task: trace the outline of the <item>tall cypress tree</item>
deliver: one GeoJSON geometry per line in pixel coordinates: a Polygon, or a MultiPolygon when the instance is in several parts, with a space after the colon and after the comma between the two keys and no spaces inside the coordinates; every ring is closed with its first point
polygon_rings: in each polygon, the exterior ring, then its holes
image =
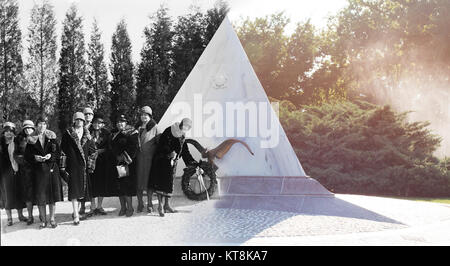
{"type": "Polygon", "coordinates": [[[168,102],[170,103],[182,85],[193,68],[209,42],[226,16],[230,9],[225,1],[216,1],[215,5],[204,14],[200,12],[199,8],[193,7],[189,15],[180,16],[174,28],[173,64],[173,74],[171,82],[171,87],[168,94],[168,102]]]}
{"type": "MultiPolygon", "coordinates": [[[[152,86],[153,72],[153,57],[151,51],[152,43],[152,39],[149,39],[146,34],[146,40],[142,49],[140,53],[141,58],[141,62],[137,65],[136,82],[136,106],[141,107],[147,105],[152,106],[155,110],[154,102],[156,95],[155,91],[152,86]]],[[[144,30],[147,32],[147,29],[144,30]]]]}
{"type": "Polygon", "coordinates": [[[104,58],[104,46],[101,42],[101,33],[96,20],[94,21],[90,38],[90,42],[88,45],[88,54],[87,75],[86,82],[88,89],[87,100],[87,104],[94,107],[96,113],[109,114],[110,112],[110,100],[107,67],[104,58]]]}
{"type": "Polygon", "coordinates": [[[206,26],[205,22],[206,18],[197,7],[193,7],[190,13],[184,16],[180,16],[174,28],[173,64],[173,68],[174,72],[169,95],[169,102],[172,100],[195,65],[206,46],[205,40],[206,26]]]}
{"type": "Polygon", "coordinates": [[[155,119],[159,120],[162,116],[170,103],[169,95],[174,94],[169,92],[170,88],[170,83],[172,72],[172,41],[173,35],[171,18],[169,17],[167,7],[162,5],[158,10],[152,24],[145,28],[144,33],[146,40],[143,48],[141,52],[141,62],[138,67],[137,78],[137,106],[150,105],[153,110],[155,119]]]}
{"type": "Polygon", "coordinates": [[[29,58],[26,66],[27,86],[27,90],[32,98],[38,105],[40,115],[49,115],[53,110],[57,92],[57,65],[56,52],[57,48],[56,33],[56,21],[52,5],[46,0],[40,4],[35,4],[32,9],[31,14],[31,23],[28,29],[28,50],[29,58]]]}
{"type": "Polygon", "coordinates": [[[75,5],[72,5],[66,14],[66,16],[63,24],[62,45],[60,54],[59,65],[60,69],[58,85],[59,89],[58,99],[59,127],[61,131],[70,125],[73,113],[82,108],[85,104],[86,91],[85,80],[85,64],[86,66],[84,40],[82,21],[82,17],[78,16],[78,11],[75,5]]]}
{"type": "Polygon", "coordinates": [[[111,121],[114,121],[118,115],[123,114],[131,121],[135,119],[135,111],[133,107],[135,102],[134,95],[135,97],[135,92],[133,76],[133,72],[134,68],[131,57],[131,44],[127,30],[127,25],[123,19],[117,26],[112,38],[111,59],[110,70],[112,78],[111,83],[111,121]]]}
{"type": "Polygon", "coordinates": [[[1,0],[0,3],[0,81],[1,111],[3,120],[10,120],[11,108],[14,104],[13,97],[20,88],[20,83],[22,79],[22,74],[23,64],[21,56],[22,47],[21,44],[21,34],[18,17],[19,8],[16,0],[1,0]]]}

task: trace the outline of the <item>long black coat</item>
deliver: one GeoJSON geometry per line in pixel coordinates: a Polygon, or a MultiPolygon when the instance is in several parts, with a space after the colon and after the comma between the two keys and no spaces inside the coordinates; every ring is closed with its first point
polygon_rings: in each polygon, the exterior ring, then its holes
{"type": "Polygon", "coordinates": [[[165,129],[161,135],[158,144],[153,160],[152,167],[150,172],[149,185],[148,183],[149,188],[159,194],[170,197],[173,192],[173,180],[175,173],[178,159],[181,157],[187,166],[196,162],[190,153],[184,136],[176,137],[172,134],[171,126],[165,129]],[[171,153],[176,152],[176,156],[173,167],[171,164],[171,153]]]}
{"type": "Polygon", "coordinates": [[[19,165],[18,178],[21,188],[20,193],[21,200],[25,202],[33,202],[35,199],[34,186],[33,169],[32,163],[28,162],[25,158],[26,147],[28,143],[32,143],[34,141],[34,137],[28,137],[22,132],[17,135],[15,139],[16,145],[15,154],[14,154],[16,161],[19,165]]]}
{"type": "Polygon", "coordinates": [[[34,136],[27,145],[25,151],[25,160],[31,165],[33,178],[34,187],[33,187],[35,203],[40,206],[48,204],[53,204],[60,201],[63,201],[63,196],[61,179],[59,169],[60,148],[57,142],[56,135],[53,131],[48,130],[44,132],[44,147],[42,147],[41,143],[37,136],[34,136]],[[35,160],[35,155],[44,156],[51,153],[51,158],[44,162],[39,162],[35,160]]]}
{"type": "Polygon", "coordinates": [[[116,196],[136,196],[137,192],[137,188],[136,184],[137,180],[136,169],[136,157],[138,153],[139,149],[139,143],[138,134],[136,130],[130,130],[125,132],[113,132],[111,138],[111,158],[113,162],[113,175],[116,185],[115,187],[117,188],[116,196]],[[126,177],[118,178],[118,174],[115,167],[118,165],[122,165],[126,164],[124,161],[124,151],[128,154],[132,160],[132,163],[128,165],[130,174],[126,177]]]}
{"type": "Polygon", "coordinates": [[[80,141],[74,129],[71,127],[63,133],[61,144],[61,149],[67,157],[66,162],[66,171],[68,175],[68,197],[69,201],[74,199],[83,200],[91,200],[91,185],[87,176],[89,170],[93,165],[92,161],[93,161],[96,155],[96,150],[95,143],[93,142],[88,130],[83,127],[83,135],[80,141]]]}
{"type": "Polygon", "coordinates": [[[97,156],[95,165],[95,170],[91,177],[92,183],[92,197],[107,197],[116,196],[117,194],[116,182],[115,178],[112,174],[114,170],[111,164],[112,160],[111,153],[111,134],[107,129],[102,129],[98,132],[94,131],[91,127],[90,132],[97,149],[97,156]]]}
{"type": "Polygon", "coordinates": [[[3,135],[0,139],[0,208],[9,210],[14,209],[20,209],[25,206],[23,201],[21,201],[20,193],[21,191],[21,186],[18,178],[12,167],[8,150],[8,146],[3,135]]]}

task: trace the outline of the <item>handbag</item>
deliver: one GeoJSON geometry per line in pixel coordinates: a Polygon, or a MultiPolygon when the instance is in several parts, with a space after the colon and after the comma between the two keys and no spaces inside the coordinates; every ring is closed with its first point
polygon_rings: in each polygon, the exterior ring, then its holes
{"type": "Polygon", "coordinates": [[[116,166],[116,167],[118,174],[118,178],[121,178],[129,176],[129,169],[128,165],[120,165],[116,166]]]}
{"type": "Polygon", "coordinates": [[[64,152],[61,152],[59,163],[59,166],[60,170],[65,170],[66,166],[67,157],[64,152]]]}

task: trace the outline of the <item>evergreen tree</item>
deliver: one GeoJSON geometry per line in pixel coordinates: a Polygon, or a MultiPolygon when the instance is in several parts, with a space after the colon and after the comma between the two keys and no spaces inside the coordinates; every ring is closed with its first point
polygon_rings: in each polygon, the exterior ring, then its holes
{"type": "Polygon", "coordinates": [[[207,45],[217,30],[228,13],[230,9],[226,1],[221,0],[217,0],[215,3],[214,7],[206,11],[206,32],[205,39],[207,45]]]}
{"type": "Polygon", "coordinates": [[[171,82],[171,88],[169,91],[168,99],[170,103],[176,94],[197,62],[209,42],[225,18],[229,10],[228,4],[225,2],[220,0],[215,3],[214,7],[208,10],[203,14],[198,7],[195,6],[191,7],[191,12],[187,15],[179,17],[174,29],[173,63],[173,76],[171,82]]]}
{"type": "Polygon", "coordinates": [[[153,108],[154,116],[158,121],[160,119],[169,105],[171,100],[170,96],[175,94],[169,90],[171,89],[170,83],[172,72],[172,38],[173,40],[172,21],[168,14],[168,9],[162,5],[158,10],[152,24],[145,28],[144,33],[146,41],[141,52],[141,62],[138,67],[137,80],[137,106],[149,105],[153,108]]]}
{"type": "Polygon", "coordinates": [[[27,86],[27,90],[32,98],[37,103],[40,115],[49,115],[53,110],[57,93],[57,65],[56,52],[57,48],[56,37],[56,21],[52,5],[46,0],[39,4],[35,4],[32,9],[31,14],[31,23],[28,29],[28,40],[29,44],[28,49],[29,58],[26,66],[27,86]]]}
{"type": "Polygon", "coordinates": [[[178,21],[174,28],[173,64],[173,71],[174,71],[169,97],[169,101],[171,101],[178,91],[193,68],[206,47],[205,35],[206,31],[206,21],[205,17],[197,7],[193,7],[191,13],[187,15],[178,17],[178,21]]]}
{"type": "Polygon", "coordinates": [[[118,115],[123,114],[131,121],[135,120],[135,112],[134,108],[135,98],[135,92],[133,76],[134,67],[132,62],[131,53],[131,44],[124,19],[117,26],[112,38],[111,59],[110,71],[112,76],[111,85],[111,121],[114,121],[118,115]]]}
{"type": "Polygon", "coordinates": [[[88,90],[87,99],[87,105],[93,107],[95,113],[110,114],[110,100],[107,67],[104,58],[104,46],[101,42],[101,33],[96,20],[94,20],[90,41],[88,45],[88,54],[87,75],[86,82],[88,90]]]}
{"type": "Polygon", "coordinates": [[[73,113],[86,105],[85,69],[86,67],[84,39],[82,23],[83,18],[78,15],[78,11],[75,5],[72,5],[66,14],[66,15],[63,25],[62,44],[59,62],[59,69],[60,67],[58,85],[59,89],[58,96],[58,104],[59,128],[62,132],[71,122],[73,113]]]}
{"type": "Polygon", "coordinates": [[[444,166],[444,162],[440,162],[433,154],[443,139],[431,133],[428,122],[406,122],[407,113],[397,113],[388,106],[378,106],[360,101],[325,104],[318,106],[303,106],[299,110],[291,103],[284,100],[280,106],[280,120],[307,174],[317,179],[330,190],[337,193],[346,193],[374,195],[408,196],[425,197],[444,196],[450,194],[450,173],[444,166]]]}
{"type": "Polygon", "coordinates": [[[9,116],[13,107],[17,101],[16,97],[21,89],[22,74],[23,64],[21,54],[22,50],[21,41],[21,34],[18,16],[19,8],[16,0],[1,0],[0,3],[0,91],[1,107],[0,112],[4,120],[9,120],[13,118],[9,116]]]}

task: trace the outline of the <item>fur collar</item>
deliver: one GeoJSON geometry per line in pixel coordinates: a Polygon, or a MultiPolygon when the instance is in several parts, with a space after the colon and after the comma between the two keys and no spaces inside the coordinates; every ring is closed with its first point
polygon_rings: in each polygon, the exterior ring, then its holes
{"type": "MultiPolygon", "coordinates": [[[[83,127],[83,132],[82,137],[80,141],[81,146],[82,146],[88,141],[92,139],[92,138],[87,128],[83,127]]],[[[76,141],[78,138],[77,134],[74,128],[72,127],[71,126],[68,130],[70,136],[76,141]]]]}
{"type": "MultiPolygon", "coordinates": [[[[8,146],[10,144],[8,143],[7,145],[6,141],[6,137],[5,136],[1,136],[0,138],[0,142],[3,146],[4,145],[8,146]]],[[[13,137],[12,142],[16,142],[15,141],[17,137],[13,137]]]]}
{"type": "Polygon", "coordinates": [[[77,148],[84,162],[86,163],[86,159],[84,153],[83,147],[90,139],[91,141],[91,137],[87,128],[83,127],[83,134],[81,140],[79,140],[76,132],[74,128],[72,127],[71,127],[67,129],[67,131],[69,135],[72,139],[76,145],[77,148]]]}
{"type": "MultiPolygon", "coordinates": [[[[27,143],[32,144],[36,144],[36,141],[37,143],[39,137],[35,131],[33,134],[27,137],[27,143]]],[[[56,134],[53,131],[49,130],[45,130],[43,134],[45,135],[46,139],[53,140],[57,139],[56,138],[56,134]]]]}

